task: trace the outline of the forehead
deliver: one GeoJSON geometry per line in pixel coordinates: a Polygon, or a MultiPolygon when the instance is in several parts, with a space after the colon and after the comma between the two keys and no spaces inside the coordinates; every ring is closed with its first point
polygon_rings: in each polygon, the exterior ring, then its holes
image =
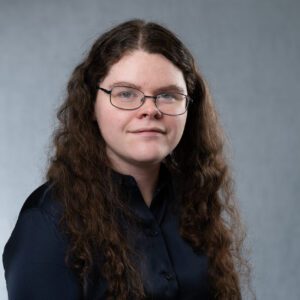
{"type": "Polygon", "coordinates": [[[176,85],[180,87],[186,92],[186,85],[182,71],[164,56],[160,54],[151,54],[141,50],[137,50],[125,55],[116,63],[111,67],[107,75],[102,82],[102,85],[109,88],[117,82],[128,82],[141,87],[145,90],[157,89],[163,86],[176,85]]]}

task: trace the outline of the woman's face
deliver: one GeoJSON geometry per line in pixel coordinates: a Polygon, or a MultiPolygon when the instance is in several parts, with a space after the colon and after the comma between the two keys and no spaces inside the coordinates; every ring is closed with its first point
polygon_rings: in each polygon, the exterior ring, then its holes
{"type": "MultiPolygon", "coordinates": [[[[178,144],[182,136],[186,121],[187,113],[176,116],[170,116],[161,114],[157,109],[152,98],[147,98],[144,104],[136,110],[121,110],[111,105],[109,95],[98,89],[95,105],[95,117],[102,135],[106,143],[106,148],[107,154],[114,168],[120,171],[126,171],[133,165],[141,167],[160,163],[178,144]]],[[[182,90],[184,94],[187,94],[187,87],[181,70],[160,54],[150,54],[140,50],[138,50],[126,55],[111,67],[109,72],[99,86],[110,91],[113,86],[122,85],[136,87],[146,95],[155,96],[159,92],[163,91],[169,86],[177,86],[182,90]]]]}

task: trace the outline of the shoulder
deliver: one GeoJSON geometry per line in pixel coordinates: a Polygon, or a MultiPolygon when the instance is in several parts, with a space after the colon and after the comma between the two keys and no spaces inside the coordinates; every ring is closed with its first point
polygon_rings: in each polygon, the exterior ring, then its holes
{"type": "Polygon", "coordinates": [[[67,266],[65,262],[65,256],[68,243],[66,237],[59,229],[58,223],[59,217],[62,212],[61,204],[55,197],[52,186],[48,181],[33,191],[25,201],[22,207],[11,235],[5,245],[2,257],[9,299],[79,299],[80,291],[80,286],[77,278],[67,266]]]}
{"type": "Polygon", "coordinates": [[[3,257],[4,266],[8,266],[15,258],[23,262],[31,260],[40,259],[47,261],[55,261],[64,250],[66,243],[65,238],[60,231],[58,224],[60,216],[62,212],[62,206],[55,197],[50,183],[46,182],[33,191],[25,201],[21,209],[15,225],[7,242],[4,248],[3,257]]]}
{"type": "Polygon", "coordinates": [[[48,181],[38,187],[28,196],[23,205],[20,211],[19,217],[24,214],[32,210],[38,210],[47,215],[56,221],[57,221],[59,217],[63,211],[63,207],[62,205],[55,196],[53,184],[48,181]]]}

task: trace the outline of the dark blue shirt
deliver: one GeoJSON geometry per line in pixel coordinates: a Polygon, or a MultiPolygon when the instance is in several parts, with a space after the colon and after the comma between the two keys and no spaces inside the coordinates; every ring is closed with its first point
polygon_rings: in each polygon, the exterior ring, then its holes
{"type": "MultiPolygon", "coordinates": [[[[41,299],[45,300],[76,299],[106,299],[107,284],[104,279],[92,273],[83,290],[76,275],[65,265],[64,258],[68,244],[67,239],[60,231],[58,227],[58,221],[62,211],[62,205],[54,198],[50,182],[46,182],[32,193],[24,203],[13,231],[4,249],[3,256],[3,262],[8,293],[10,300],[41,299]]],[[[179,236],[179,219],[176,207],[176,200],[173,180],[166,168],[162,167],[160,173],[159,180],[150,207],[146,205],[134,178],[114,172],[114,178],[129,195],[129,203],[135,215],[141,219],[143,225],[140,230],[135,236],[134,246],[143,255],[138,263],[141,272],[146,294],[150,299],[182,299],[187,300],[198,299],[209,299],[208,282],[208,261],[206,256],[194,252],[190,245],[179,236]]]]}

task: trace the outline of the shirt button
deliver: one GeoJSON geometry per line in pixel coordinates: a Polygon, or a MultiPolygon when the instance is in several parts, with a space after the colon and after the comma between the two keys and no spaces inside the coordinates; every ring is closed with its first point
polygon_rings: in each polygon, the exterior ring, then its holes
{"type": "Polygon", "coordinates": [[[173,279],[173,275],[171,273],[167,273],[166,272],[165,277],[168,281],[172,279],[173,279]]]}
{"type": "Polygon", "coordinates": [[[160,273],[169,281],[173,279],[174,277],[175,276],[171,273],[164,271],[160,273]]]}
{"type": "Polygon", "coordinates": [[[150,235],[152,236],[156,236],[160,233],[156,230],[152,230],[154,231],[150,231],[150,235]]]}
{"type": "Polygon", "coordinates": [[[149,236],[154,237],[158,235],[159,233],[159,231],[155,229],[146,229],[145,232],[146,235],[149,236]]]}

